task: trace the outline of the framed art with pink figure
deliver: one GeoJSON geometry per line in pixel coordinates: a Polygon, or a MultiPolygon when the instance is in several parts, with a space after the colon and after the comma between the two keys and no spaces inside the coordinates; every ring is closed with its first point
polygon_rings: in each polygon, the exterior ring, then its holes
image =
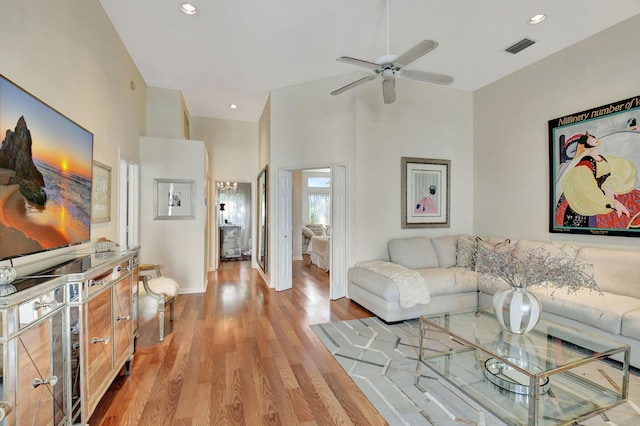
{"type": "Polygon", "coordinates": [[[550,156],[550,232],[640,237],[640,130],[640,95],[548,121],[550,156]]]}
{"type": "Polygon", "coordinates": [[[401,157],[401,173],[402,179],[401,184],[402,228],[450,227],[450,160],[428,159],[408,157],[401,157]]]}

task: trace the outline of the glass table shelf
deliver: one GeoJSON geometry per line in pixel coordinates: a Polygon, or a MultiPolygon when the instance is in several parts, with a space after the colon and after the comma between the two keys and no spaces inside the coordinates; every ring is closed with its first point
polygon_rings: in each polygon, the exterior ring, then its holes
{"type": "Polygon", "coordinates": [[[628,397],[629,365],[630,346],[550,321],[541,320],[534,330],[524,335],[518,335],[502,330],[491,308],[469,311],[420,317],[420,363],[427,366],[509,425],[566,425],[590,417],[625,402],[628,397]],[[613,367],[608,361],[609,356],[624,352],[622,368],[613,367]],[[492,380],[491,374],[487,375],[486,364],[493,368],[500,364],[500,380],[492,380]]]}

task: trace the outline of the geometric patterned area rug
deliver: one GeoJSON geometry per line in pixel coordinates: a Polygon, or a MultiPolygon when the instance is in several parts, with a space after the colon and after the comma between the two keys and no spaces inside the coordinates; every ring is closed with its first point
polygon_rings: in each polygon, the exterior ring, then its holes
{"type": "MultiPolygon", "coordinates": [[[[388,324],[375,317],[313,325],[310,327],[364,394],[390,425],[477,425],[498,426],[506,424],[458,390],[423,363],[418,363],[419,329],[417,320],[388,324]]],[[[640,371],[633,369],[629,382],[629,401],[603,413],[577,423],[586,426],[640,426],[640,371]]],[[[607,375],[600,369],[593,368],[581,373],[585,375],[607,375]]],[[[613,364],[604,367],[619,370],[619,365],[613,364]]]]}

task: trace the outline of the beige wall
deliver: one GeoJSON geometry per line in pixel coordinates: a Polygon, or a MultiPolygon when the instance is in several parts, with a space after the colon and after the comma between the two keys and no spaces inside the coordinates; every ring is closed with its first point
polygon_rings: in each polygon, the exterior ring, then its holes
{"type": "MultiPolygon", "coordinates": [[[[473,101],[471,93],[407,81],[398,81],[396,86],[398,102],[388,105],[383,104],[380,81],[375,81],[339,96],[329,96],[330,91],[341,85],[343,77],[322,80],[274,91],[271,96],[271,117],[270,176],[275,177],[278,168],[293,170],[341,164],[348,166],[347,265],[366,259],[387,258],[386,242],[391,238],[419,235],[439,235],[472,231],[473,203],[472,175],[473,171],[473,101]],[[402,230],[400,214],[400,160],[402,156],[452,159],[452,207],[451,228],[402,230]]],[[[275,249],[275,229],[271,229],[270,251],[272,268],[277,264],[275,249]]],[[[273,202],[270,212],[274,224],[275,207],[273,202]]],[[[275,196],[273,185],[270,196],[275,196]]]]}
{"type": "MultiPolygon", "coordinates": [[[[205,145],[202,141],[149,137],[142,137],[140,143],[140,156],[143,163],[141,174],[141,206],[140,213],[142,222],[141,237],[141,263],[156,263],[165,265],[164,275],[174,278],[180,285],[180,293],[200,293],[205,291],[207,262],[206,255],[207,209],[205,203],[205,174],[207,157],[205,145]],[[194,208],[194,218],[182,220],[165,220],[155,219],[156,205],[166,201],[162,193],[156,190],[155,179],[181,180],[194,181],[194,196],[191,200],[194,208]]],[[[183,194],[184,203],[189,199],[187,194],[183,194]]]]}
{"type": "Polygon", "coordinates": [[[473,141],[473,97],[470,93],[439,86],[407,81],[396,82],[397,98],[395,103],[388,105],[383,104],[379,80],[373,84],[367,85],[358,99],[358,104],[355,181],[355,244],[356,260],[388,258],[386,242],[392,238],[419,236],[437,236],[458,233],[471,233],[474,203],[472,184],[474,146],[473,141]],[[401,157],[412,157],[451,160],[450,228],[401,229],[401,157]]]}
{"type": "Polygon", "coordinates": [[[258,124],[259,128],[259,139],[258,143],[259,159],[259,169],[262,170],[270,161],[270,139],[271,129],[270,125],[271,121],[271,96],[269,96],[258,124]]]}
{"type": "Polygon", "coordinates": [[[189,115],[181,93],[179,90],[166,89],[154,87],[147,87],[147,129],[146,136],[155,137],[181,139],[190,139],[189,134],[189,130],[185,124],[185,116],[188,122],[189,115]]]}
{"type": "Polygon", "coordinates": [[[116,241],[118,217],[117,200],[119,153],[136,163],[139,159],[139,136],[146,133],[146,85],[99,3],[94,1],[59,0],[55,1],[25,0],[18,1],[0,0],[0,73],[94,134],[94,159],[112,167],[111,222],[92,225],[92,241],[102,236],[116,241]]]}
{"type": "Polygon", "coordinates": [[[640,95],[640,56],[637,51],[640,38],[640,15],[628,20],[475,92],[474,97],[474,228],[477,234],[503,236],[515,239],[558,240],[578,243],[638,247],[638,238],[556,234],[548,233],[549,199],[549,155],[547,122],[552,119],[634,96],[640,95]]]}
{"type": "Polygon", "coordinates": [[[258,123],[199,117],[193,116],[191,120],[191,137],[195,139],[204,141],[211,160],[212,180],[252,182],[257,178],[258,168],[258,123]]]}

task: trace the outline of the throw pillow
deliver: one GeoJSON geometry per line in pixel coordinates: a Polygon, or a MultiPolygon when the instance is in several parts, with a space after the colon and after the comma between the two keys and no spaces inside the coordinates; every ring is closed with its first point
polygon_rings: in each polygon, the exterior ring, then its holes
{"type": "Polygon", "coordinates": [[[497,242],[485,240],[477,236],[476,240],[477,244],[476,257],[476,270],[480,269],[477,265],[481,264],[486,257],[492,253],[490,252],[505,250],[512,250],[515,248],[510,245],[511,239],[499,240],[497,242]]]}
{"type": "Polygon", "coordinates": [[[473,269],[475,268],[475,261],[477,246],[477,242],[472,236],[464,234],[466,235],[459,235],[457,239],[456,256],[456,266],[464,268],[473,269]]]}

